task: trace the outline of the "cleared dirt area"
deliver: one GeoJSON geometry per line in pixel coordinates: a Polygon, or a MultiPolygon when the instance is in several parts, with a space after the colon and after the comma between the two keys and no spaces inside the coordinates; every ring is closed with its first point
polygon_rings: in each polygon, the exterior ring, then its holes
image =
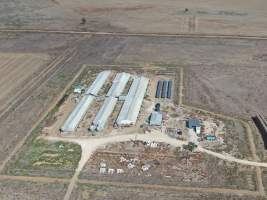
{"type": "Polygon", "coordinates": [[[210,187],[220,187],[234,189],[242,189],[254,191],[256,189],[255,176],[255,172],[253,167],[244,167],[222,161],[204,154],[198,153],[192,153],[173,148],[165,144],[160,144],[156,147],[152,148],[139,141],[127,142],[116,144],[108,145],[104,148],[97,150],[92,156],[85,167],[80,176],[81,179],[135,183],[177,186],[210,187]],[[117,169],[122,169],[124,172],[119,173],[117,169]],[[105,168],[105,172],[101,172],[101,168],[105,168]]]}
{"type": "Polygon", "coordinates": [[[58,184],[52,183],[41,183],[31,182],[7,180],[1,180],[0,185],[0,199],[3,200],[16,200],[20,199],[27,200],[45,200],[49,199],[58,200],[62,200],[64,196],[64,194],[66,190],[66,185],[57,183],[58,184]]]}
{"type": "Polygon", "coordinates": [[[119,0],[104,1],[90,0],[78,0],[74,2],[70,0],[57,0],[43,1],[39,0],[35,1],[30,0],[26,0],[22,2],[18,0],[3,0],[0,9],[1,28],[8,28],[60,29],[75,30],[122,32],[140,32],[147,33],[151,32],[172,33],[207,33],[230,34],[266,34],[267,23],[265,19],[267,15],[266,9],[263,9],[267,6],[265,0],[258,0],[254,1],[244,0],[224,0],[226,1],[215,0],[195,1],[197,0],[177,1],[167,0],[163,1],[159,0],[145,0],[141,1],[137,0],[129,0],[125,1],[119,0]],[[81,17],[86,18],[86,23],[81,24],[81,17]],[[186,7],[189,10],[185,11],[186,7]]]}

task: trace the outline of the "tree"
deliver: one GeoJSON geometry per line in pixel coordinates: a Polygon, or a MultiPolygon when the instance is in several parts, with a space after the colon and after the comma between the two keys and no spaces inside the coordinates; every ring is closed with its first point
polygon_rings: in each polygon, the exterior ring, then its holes
{"type": "Polygon", "coordinates": [[[81,23],[79,24],[84,25],[86,23],[86,19],[85,18],[81,18],[81,23]]]}

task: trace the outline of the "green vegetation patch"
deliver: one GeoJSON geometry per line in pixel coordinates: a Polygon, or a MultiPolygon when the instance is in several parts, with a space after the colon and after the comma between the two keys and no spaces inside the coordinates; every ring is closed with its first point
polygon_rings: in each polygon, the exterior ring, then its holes
{"type": "Polygon", "coordinates": [[[41,139],[36,139],[30,144],[29,144],[27,148],[22,151],[15,162],[8,168],[7,173],[11,174],[20,175],[44,175],[60,177],[65,175],[67,176],[72,174],[77,166],[79,161],[81,157],[81,148],[78,144],[61,142],[52,142],[41,139]]]}

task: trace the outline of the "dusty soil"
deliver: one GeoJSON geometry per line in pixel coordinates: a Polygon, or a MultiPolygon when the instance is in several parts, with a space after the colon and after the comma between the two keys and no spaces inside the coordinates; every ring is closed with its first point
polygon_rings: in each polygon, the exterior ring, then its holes
{"type": "Polygon", "coordinates": [[[267,83],[266,67],[262,66],[257,67],[253,66],[242,66],[221,64],[219,65],[202,65],[189,67],[186,73],[186,103],[192,104],[201,107],[212,110],[216,112],[220,112],[232,115],[245,116],[250,117],[257,112],[267,112],[266,107],[267,94],[263,89],[267,83]]]}
{"type": "Polygon", "coordinates": [[[119,187],[107,185],[82,184],[81,184],[80,184],[78,188],[73,193],[71,200],[87,200],[91,199],[98,200],[120,200],[129,199],[144,200],[152,197],[156,200],[264,200],[264,197],[256,197],[241,195],[234,195],[212,194],[198,193],[186,192],[188,193],[183,192],[158,190],[149,189],[145,189],[130,187],[119,187]]]}
{"type": "Polygon", "coordinates": [[[18,157],[18,160],[12,163],[9,163],[8,169],[6,172],[6,174],[18,176],[18,175],[37,176],[60,177],[66,178],[70,178],[74,173],[79,161],[81,157],[81,149],[79,145],[70,143],[56,142],[49,142],[45,140],[36,139],[28,146],[23,148],[18,157]]]}
{"type": "Polygon", "coordinates": [[[47,35],[40,34],[34,35],[29,34],[21,35],[12,34],[9,36],[0,35],[0,42],[1,40],[0,51],[7,51],[13,49],[14,52],[48,52],[55,57],[60,58],[60,62],[56,62],[53,70],[49,73],[39,82],[35,88],[27,92],[28,95],[21,95],[18,102],[0,121],[0,134],[2,138],[0,141],[0,164],[7,157],[14,147],[27,133],[38,120],[43,113],[48,109],[50,105],[57,97],[67,84],[72,79],[83,64],[86,63],[106,64],[112,62],[120,52],[121,41],[117,38],[110,37],[104,38],[94,38],[90,39],[90,36],[81,37],[78,39],[74,36],[47,35]],[[96,46],[99,48],[92,48],[92,46],[96,46]]]}
{"type": "Polygon", "coordinates": [[[22,2],[18,0],[3,0],[0,9],[1,28],[14,28],[57,29],[99,31],[132,32],[142,32],[146,33],[150,32],[173,33],[207,33],[230,34],[266,34],[267,24],[265,18],[267,17],[266,6],[266,0],[260,0],[253,1],[245,0],[228,0],[222,1],[218,0],[194,1],[196,0],[178,1],[167,0],[163,1],[159,0],[127,1],[116,0],[108,1],[86,0],[77,0],[74,2],[70,0],[57,0],[43,1],[39,0],[35,1],[30,0],[26,0],[22,2]],[[81,23],[82,16],[87,20],[83,26],[81,23]],[[189,9],[185,13],[185,8],[189,9]]]}
{"type": "Polygon", "coordinates": [[[136,183],[181,186],[208,187],[222,187],[234,189],[238,189],[255,190],[255,176],[254,169],[249,167],[240,168],[240,166],[221,161],[217,159],[200,153],[192,154],[186,154],[177,149],[166,146],[166,144],[162,144],[157,148],[150,148],[137,141],[138,142],[126,142],[117,144],[109,145],[96,151],[92,156],[84,168],[80,176],[81,180],[82,179],[123,182],[136,183]],[[100,163],[106,163],[108,169],[110,168],[116,171],[112,174],[100,174],[99,170],[100,166],[100,163]],[[145,165],[150,165],[149,170],[143,171],[141,167],[145,165]],[[116,169],[124,169],[124,174],[117,174],[116,169]],[[132,169],[127,167],[130,162],[135,166],[132,169]],[[121,161],[122,157],[129,161],[122,161],[121,161]],[[132,159],[136,159],[136,161],[130,161],[132,159]]]}
{"type": "MultiPolygon", "coordinates": [[[[192,39],[188,38],[181,39],[167,38],[126,37],[104,36],[73,36],[57,34],[0,34],[0,52],[23,53],[36,53],[49,56],[55,59],[62,58],[62,61],[55,65],[54,70],[50,73],[39,83],[37,87],[28,92],[28,96],[24,95],[18,104],[0,120],[0,133],[2,140],[0,140],[0,163],[8,156],[18,142],[25,136],[32,126],[48,108],[65,86],[74,76],[80,68],[82,64],[88,64],[89,68],[95,65],[113,64],[126,67],[136,67],[140,72],[149,67],[157,64],[160,71],[175,69],[180,66],[185,67],[186,83],[185,87],[186,95],[185,102],[228,114],[243,115],[249,114],[255,110],[259,110],[266,111],[266,96],[263,90],[257,89],[266,84],[266,56],[263,52],[267,50],[265,41],[243,40],[192,39]]],[[[105,66],[105,69],[111,67],[105,66]]]]}
{"type": "MultiPolygon", "coordinates": [[[[0,54],[0,64],[1,62],[0,69],[0,94],[1,92],[0,99],[0,111],[6,107],[8,103],[12,102],[19,92],[24,88],[23,86],[27,84],[28,80],[33,78],[39,74],[47,66],[42,66],[49,61],[49,56],[42,54],[0,54]]],[[[29,85],[26,86],[30,87],[29,85]]]]}
{"type": "Polygon", "coordinates": [[[18,181],[2,180],[0,183],[0,199],[3,200],[16,200],[20,199],[27,200],[48,200],[46,199],[62,200],[66,191],[66,185],[57,183],[58,184],[52,183],[41,183],[18,181]]]}

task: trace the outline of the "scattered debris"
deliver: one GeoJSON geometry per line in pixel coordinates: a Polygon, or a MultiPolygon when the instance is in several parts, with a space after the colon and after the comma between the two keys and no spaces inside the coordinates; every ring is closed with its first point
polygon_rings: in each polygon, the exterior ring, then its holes
{"type": "Polygon", "coordinates": [[[124,172],[124,170],[122,169],[117,169],[117,174],[123,174],[124,172]]]}
{"type": "Polygon", "coordinates": [[[151,165],[147,164],[145,165],[143,165],[142,168],[143,171],[148,171],[150,169],[151,165]]]}

